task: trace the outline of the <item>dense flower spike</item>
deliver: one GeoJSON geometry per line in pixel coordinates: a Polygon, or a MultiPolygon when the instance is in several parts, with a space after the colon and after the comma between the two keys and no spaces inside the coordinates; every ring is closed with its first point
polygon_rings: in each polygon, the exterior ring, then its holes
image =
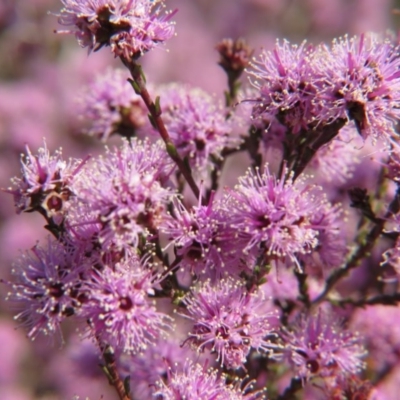
{"type": "Polygon", "coordinates": [[[390,40],[372,34],[351,38],[345,37],[333,42],[332,48],[325,51],[326,56],[323,60],[326,79],[326,86],[323,91],[329,111],[333,119],[347,117],[354,121],[362,137],[382,137],[388,140],[396,135],[394,126],[400,115],[398,104],[400,100],[400,68],[399,47],[392,44],[390,40]]]}
{"type": "Polygon", "coordinates": [[[84,133],[95,136],[105,141],[113,134],[119,134],[122,136],[130,138],[136,135],[138,130],[148,123],[147,110],[139,96],[135,94],[131,86],[127,81],[128,75],[121,70],[117,69],[108,69],[105,74],[98,75],[94,81],[84,90],[79,99],[79,110],[83,118],[90,124],[84,133]]]}
{"type": "Polygon", "coordinates": [[[92,273],[91,282],[87,281],[88,296],[81,313],[89,322],[91,328],[89,332],[102,342],[111,345],[116,351],[121,352],[133,353],[145,350],[149,344],[154,342],[163,332],[171,328],[171,319],[167,315],[157,311],[149,296],[154,294],[154,286],[160,279],[138,262],[134,262],[117,265],[115,272],[109,268],[92,273]]]}
{"type": "Polygon", "coordinates": [[[165,149],[161,141],[151,145],[148,140],[142,142],[135,139],[129,144],[125,140],[121,148],[111,150],[107,149],[105,156],[96,158],[88,165],[85,175],[73,186],[77,196],[76,212],[81,207],[85,207],[89,214],[86,221],[101,226],[99,240],[104,249],[112,243],[118,249],[137,247],[141,236],[148,236],[149,232],[154,232],[164,215],[167,204],[174,196],[173,192],[166,187],[168,177],[173,169],[172,163],[166,155],[165,149]]]}
{"type": "Polygon", "coordinates": [[[28,327],[28,338],[34,339],[40,333],[47,335],[56,333],[60,328],[60,324],[65,318],[76,314],[81,305],[79,299],[81,280],[80,275],[84,270],[84,262],[78,252],[68,251],[58,242],[49,238],[47,246],[43,247],[36,246],[22,255],[15,265],[13,272],[16,279],[15,283],[10,283],[12,290],[7,296],[10,301],[17,302],[22,311],[15,318],[28,327]]]}
{"type": "Polygon", "coordinates": [[[187,309],[187,317],[194,321],[194,325],[187,341],[200,351],[209,348],[218,355],[217,361],[226,367],[235,369],[243,366],[251,349],[261,352],[271,352],[273,346],[269,340],[273,335],[271,323],[277,316],[271,311],[271,306],[261,290],[250,293],[246,290],[244,283],[231,279],[224,279],[213,285],[209,282],[205,282],[186,297],[183,301],[187,309]]]}
{"type": "Polygon", "coordinates": [[[317,249],[320,244],[320,232],[329,229],[323,216],[329,214],[332,207],[327,201],[320,186],[306,184],[304,177],[295,181],[290,177],[286,180],[277,178],[271,174],[267,165],[265,173],[249,171],[244,177],[239,179],[239,183],[234,189],[227,192],[228,200],[225,205],[227,210],[230,214],[230,225],[237,230],[238,236],[247,240],[245,251],[255,248],[265,252],[267,256],[283,261],[287,259],[296,264],[301,269],[298,258],[299,255],[309,254],[317,249]]]}
{"type": "Polygon", "coordinates": [[[363,358],[366,354],[365,350],[361,344],[361,340],[358,335],[347,330],[343,326],[340,320],[328,311],[319,310],[316,315],[301,315],[294,326],[289,330],[285,329],[282,333],[282,338],[284,342],[284,357],[293,368],[298,376],[304,379],[310,378],[314,376],[339,378],[360,372],[364,367],[363,358]]]}
{"type": "Polygon", "coordinates": [[[51,155],[45,143],[43,147],[39,149],[37,155],[33,155],[27,146],[27,155],[22,155],[21,161],[22,167],[22,176],[13,178],[12,182],[15,188],[10,188],[6,191],[14,195],[14,199],[17,212],[36,210],[46,214],[49,218],[54,217],[59,218],[63,216],[65,202],[69,200],[72,194],[72,189],[73,182],[77,177],[80,172],[84,162],[79,160],[75,160],[63,161],[61,149],[51,155]]]}
{"type": "Polygon", "coordinates": [[[233,148],[239,145],[240,139],[231,135],[232,127],[229,121],[226,120],[222,104],[202,90],[182,85],[172,84],[171,85],[161,86],[158,90],[161,96],[161,107],[163,114],[163,118],[169,133],[174,144],[183,159],[187,156],[191,167],[196,171],[198,170],[203,173],[209,168],[213,158],[217,160],[221,158],[221,151],[225,148],[233,148]]]}
{"type": "Polygon", "coordinates": [[[168,13],[164,16],[160,15],[164,0],[61,0],[64,6],[59,15],[59,23],[66,26],[74,26],[73,30],[66,32],[74,33],[80,45],[95,51],[104,46],[110,46],[114,55],[128,60],[136,58],[172,37],[174,33],[174,25],[170,20],[174,13],[168,13]]]}
{"type": "Polygon", "coordinates": [[[206,400],[261,400],[265,399],[264,393],[260,391],[252,393],[247,392],[248,386],[243,391],[238,385],[226,384],[224,378],[220,376],[216,370],[211,369],[207,370],[205,366],[198,364],[187,362],[183,370],[184,371],[171,373],[166,384],[161,380],[157,382],[157,389],[153,396],[158,400],[178,400],[182,399],[189,400],[195,400],[199,399],[206,400]]]}

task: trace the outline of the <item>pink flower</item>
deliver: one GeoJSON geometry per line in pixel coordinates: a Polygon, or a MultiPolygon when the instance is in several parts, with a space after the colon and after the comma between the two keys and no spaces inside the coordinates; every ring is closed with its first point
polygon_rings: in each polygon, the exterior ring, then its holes
{"type": "Polygon", "coordinates": [[[79,99],[79,110],[81,115],[88,123],[88,127],[84,132],[89,135],[98,137],[105,142],[112,134],[118,134],[125,137],[133,137],[142,126],[149,125],[147,114],[148,112],[139,96],[136,94],[127,80],[128,76],[123,70],[115,69],[108,69],[104,74],[98,75],[94,81],[83,91],[79,99]]]}
{"type": "Polygon", "coordinates": [[[147,141],[132,140],[130,144],[125,140],[122,147],[112,150],[108,149],[105,156],[94,159],[88,164],[84,175],[75,183],[76,202],[71,209],[71,219],[79,223],[78,219],[86,220],[86,224],[94,224],[93,233],[100,227],[99,236],[99,242],[104,250],[111,244],[118,250],[137,246],[142,235],[146,237],[152,232],[154,233],[165,214],[168,201],[175,196],[174,192],[167,187],[168,178],[174,167],[161,142],[151,144],[147,141]],[[82,209],[88,213],[85,218],[78,217],[82,209]]]}
{"type": "Polygon", "coordinates": [[[326,52],[326,56],[321,62],[325,63],[326,86],[323,91],[327,106],[330,106],[330,113],[333,119],[340,118],[347,118],[354,121],[359,132],[364,138],[370,136],[374,138],[381,137],[387,140],[395,136],[395,125],[400,116],[398,105],[400,98],[400,60],[398,56],[399,48],[391,43],[389,39],[370,34],[351,38],[345,37],[333,42],[332,48],[326,52]]]}
{"type": "Polygon", "coordinates": [[[351,332],[343,327],[343,323],[334,315],[325,311],[320,310],[316,315],[301,315],[290,330],[285,329],[282,333],[282,338],[285,346],[283,352],[284,358],[293,368],[297,376],[306,379],[314,376],[327,377],[335,377],[339,378],[360,372],[364,367],[364,363],[362,360],[366,353],[357,334],[351,332]]]}
{"type": "Polygon", "coordinates": [[[291,176],[285,180],[283,176],[279,179],[272,175],[266,165],[266,171],[262,173],[249,171],[244,177],[239,178],[239,183],[234,189],[227,192],[227,200],[224,204],[229,220],[230,226],[236,230],[236,236],[248,242],[243,251],[254,249],[259,252],[264,252],[266,256],[283,261],[287,260],[295,264],[301,269],[299,258],[312,253],[321,243],[321,233],[331,231],[334,236],[338,234],[337,227],[333,227],[331,223],[335,220],[335,208],[329,204],[323,192],[321,187],[311,184],[306,184],[306,177],[301,177],[294,182],[291,176]]]}
{"type": "Polygon", "coordinates": [[[115,56],[121,57],[127,60],[136,58],[172,37],[174,33],[174,25],[170,20],[175,12],[160,16],[163,0],[152,1],[146,0],[62,0],[64,7],[58,16],[59,23],[66,26],[74,26],[73,30],[65,32],[74,33],[80,45],[95,51],[104,46],[110,46],[115,56]],[[157,3],[161,6],[156,8],[157,3]]]}
{"type": "Polygon", "coordinates": [[[69,200],[73,192],[71,188],[73,182],[81,171],[84,161],[75,160],[63,161],[61,148],[52,156],[44,142],[44,147],[40,148],[35,157],[27,146],[27,155],[21,157],[22,171],[22,176],[13,178],[12,181],[14,188],[9,188],[7,191],[13,195],[17,212],[39,210],[39,209],[49,217],[62,217],[65,210],[65,202],[69,200]]]}
{"type": "Polygon", "coordinates": [[[68,251],[61,243],[49,238],[47,246],[43,248],[38,246],[23,254],[15,264],[13,271],[16,281],[8,283],[12,290],[7,296],[9,300],[15,302],[22,311],[15,318],[28,328],[28,337],[34,339],[40,333],[48,335],[60,332],[60,324],[65,318],[76,314],[80,307],[79,293],[81,274],[84,268],[83,260],[78,252],[68,251]]]}
{"type": "Polygon", "coordinates": [[[134,353],[145,350],[149,344],[153,343],[163,332],[171,328],[171,318],[155,309],[155,305],[148,296],[154,294],[154,287],[160,279],[138,262],[134,262],[117,265],[114,272],[111,268],[106,268],[102,271],[95,271],[85,285],[88,289],[87,298],[82,310],[82,314],[88,321],[91,328],[91,334],[103,342],[112,346],[115,351],[121,352],[134,353]]]}
{"type": "Polygon", "coordinates": [[[236,369],[243,366],[251,349],[266,353],[271,352],[273,346],[268,339],[274,334],[271,325],[277,315],[267,309],[271,307],[264,297],[262,291],[256,291],[250,294],[246,289],[244,283],[233,279],[224,279],[213,285],[207,281],[193,291],[183,301],[187,309],[186,317],[194,321],[194,325],[187,341],[200,351],[207,348],[218,355],[217,361],[228,368],[236,369]]]}
{"type": "Polygon", "coordinates": [[[260,391],[252,393],[248,393],[249,385],[245,385],[244,389],[239,388],[242,382],[234,384],[227,384],[225,376],[220,376],[216,370],[212,369],[208,369],[204,366],[187,362],[182,370],[169,374],[167,383],[161,380],[156,383],[156,391],[153,396],[158,400],[196,400],[200,399],[205,400],[261,400],[265,399],[264,391],[260,391]]]}

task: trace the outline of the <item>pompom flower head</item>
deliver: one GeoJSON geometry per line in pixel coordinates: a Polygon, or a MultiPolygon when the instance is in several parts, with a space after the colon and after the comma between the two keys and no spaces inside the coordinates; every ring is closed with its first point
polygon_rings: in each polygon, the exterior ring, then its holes
{"type": "Polygon", "coordinates": [[[11,180],[15,188],[10,188],[6,191],[14,195],[15,206],[18,212],[35,210],[45,214],[49,217],[61,217],[64,210],[64,203],[69,200],[73,192],[72,187],[73,182],[77,177],[85,161],[75,160],[71,160],[67,161],[63,160],[61,149],[51,155],[45,143],[38,151],[38,155],[33,155],[28,147],[26,156],[22,155],[21,160],[22,169],[21,172],[21,177],[16,177],[11,180]]]}
{"type": "Polygon", "coordinates": [[[294,181],[292,175],[285,180],[283,176],[279,179],[272,175],[266,165],[266,171],[262,173],[249,171],[245,176],[239,179],[239,183],[234,189],[227,192],[226,210],[230,214],[230,225],[237,230],[237,236],[247,241],[244,251],[248,251],[253,248],[264,251],[267,256],[282,261],[289,260],[301,269],[298,256],[312,253],[318,247],[320,231],[328,229],[326,220],[323,216],[330,212],[331,207],[327,201],[321,187],[311,184],[307,184],[304,176],[294,181]],[[315,217],[320,214],[321,218],[315,217]]]}
{"type": "Polygon", "coordinates": [[[198,277],[215,280],[227,274],[237,276],[244,264],[244,256],[238,248],[237,243],[230,240],[234,233],[227,223],[227,213],[222,209],[212,193],[208,205],[202,205],[200,199],[198,205],[188,210],[178,198],[173,203],[173,215],[165,219],[161,225],[160,231],[168,235],[171,244],[175,244],[175,251],[179,261],[177,265],[196,274],[198,277]]]}
{"type": "Polygon", "coordinates": [[[88,319],[93,334],[103,342],[111,345],[115,351],[131,353],[145,350],[149,344],[154,342],[162,332],[171,328],[171,320],[167,315],[157,311],[149,296],[154,294],[154,287],[159,280],[153,273],[138,262],[134,261],[128,264],[117,265],[114,272],[111,268],[106,268],[102,271],[94,272],[90,281],[87,282],[88,298],[84,305],[82,313],[84,317],[88,319]]]}
{"type": "Polygon", "coordinates": [[[248,72],[252,78],[251,82],[258,91],[258,97],[248,100],[254,104],[253,113],[253,118],[275,117],[293,133],[297,133],[302,129],[308,129],[317,123],[317,107],[320,101],[318,94],[321,87],[321,76],[316,59],[316,51],[314,47],[307,45],[305,41],[300,45],[291,45],[288,41],[277,43],[274,50],[263,52],[260,57],[253,62],[248,72]]]}
{"type": "Polygon", "coordinates": [[[81,258],[78,253],[67,251],[59,242],[49,239],[46,247],[35,246],[29,251],[23,254],[15,264],[13,274],[16,278],[15,283],[9,283],[11,290],[7,297],[11,301],[17,303],[22,310],[15,318],[29,328],[28,335],[32,340],[40,333],[47,335],[56,333],[60,328],[60,324],[66,317],[76,314],[81,305],[79,299],[80,275],[83,266],[81,258]]]}
{"type": "Polygon", "coordinates": [[[86,134],[97,137],[105,141],[113,134],[117,134],[129,138],[134,136],[147,122],[147,111],[144,104],[138,95],[136,95],[131,86],[127,81],[127,76],[122,70],[109,68],[106,73],[98,76],[82,93],[79,99],[78,109],[83,119],[88,121],[90,125],[85,131],[86,134]]]}
{"type": "Polygon", "coordinates": [[[165,212],[167,202],[175,196],[166,186],[169,176],[173,169],[172,163],[166,155],[165,149],[161,142],[151,144],[147,141],[132,140],[131,143],[124,142],[121,148],[112,150],[108,149],[105,156],[95,159],[89,164],[84,177],[78,181],[74,187],[77,195],[77,203],[75,209],[78,213],[80,207],[87,208],[89,215],[86,221],[100,227],[99,238],[100,243],[104,248],[112,244],[118,249],[137,247],[141,235],[146,236],[156,229],[165,212]]]}
{"type": "Polygon", "coordinates": [[[62,0],[64,7],[58,16],[59,23],[66,26],[74,26],[73,30],[66,32],[74,33],[80,45],[95,51],[104,46],[110,46],[115,56],[121,57],[127,60],[136,58],[172,37],[174,33],[174,25],[170,20],[174,13],[168,13],[164,16],[160,15],[163,4],[163,0],[62,0]]]}
{"type": "Polygon", "coordinates": [[[310,378],[314,376],[327,377],[335,377],[339,378],[359,373],[364,367],[364,363],[362,360],[366,353],[360,342],[358,335],[344,328],[342,322],[335,316],[327,311],[320,310],[316,315],[301,315],[291,330],[284,330],[282,334],[285,347],[283,351],[284,357],[293,368],[298,376],[304,379],[310,378]]]}
{"type": "Polygon", "coordinates": [[[225,279],[213,286],[207,281],[185,298],[184,303],[187,308],[187,317],[194,321],[194,326],[187,340],[200,351],[209,348],[218,355],[217,361],[226,367],[235,369],[243,366],[251,349],[261,352],[271,352],[273,346],[267,338],[273,336],[272,322],[276,315],[268,309],[268,303],[262,295],[262,291],[250,293],[246,290],[245,285],[239,281],[231,279],[225,279]]]}
{"type": "Polygon", "coordinates": [[[239,138],[231,136],[232,128],[229,121],[227,121],[224,115],[224,109],[221,103],[201,89],[191,88],[187,86],[175,84],[159,87],[159,92],[161,95],[161,106],[163,114],[163,118],[171,138],[181,157],[183,158],[187,157],[191,167],[203,173],[211,166],[212,159],[218,160],[221,156],[221,152],[224,148],[236,147],[240,142],[239,138]]]}
{"type": "Polygon", "coordinates": [[[161,380],[156,383],[156,390],[153,396],[158,400],[196,400],[200,399],[205,400],[261,400],[265,399],[264,392],[260,391],[248,393],[249,385],[245,385],[245,389],[241,389],[238,384],[227,384],[224,377],[219,375],[217,371],[213,369],[208,369],[204,366],[187,362],[182,371],[178,371],[170,374],[166,383],[161,380]]]}
{"type": "Polygon", "coordinates": [[[392,44],[390,40],[374,35],[362,35],[358,37],[349,38],[345,37],[333,42],[331,50],[326,52],[325,64],[326,78],[326,84],[323,93],[333,119],[338,118],[348,118],[354,121],[360,134],[364,137],[382,137],[387,140],[395,135],[395,124],[400,115],[398,104],[400,100],[400,70],[399,47],[392,44]]]}

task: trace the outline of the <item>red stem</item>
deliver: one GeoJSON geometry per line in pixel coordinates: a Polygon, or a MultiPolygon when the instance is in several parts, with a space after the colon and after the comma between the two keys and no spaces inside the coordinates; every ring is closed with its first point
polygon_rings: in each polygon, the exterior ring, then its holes
{"type": "Polygon", "coordinates": [[[152,99],[146,87],[145,80],[141,66],[132,61],[121,59],[124,64],[129,70],[135,84],[136,84],[134,88],[138,95],[140,95],[146,106],[149,112],[155,127],[158,131],[166,146],[167,151],[169,155],[175,163],[189,185],[196,198],[199,198],[200,194],[200,190],[195,182],[190,170],[179,155],[166,128],[163,120],[161,116],[161,110],[156,105],[152,99]]]}

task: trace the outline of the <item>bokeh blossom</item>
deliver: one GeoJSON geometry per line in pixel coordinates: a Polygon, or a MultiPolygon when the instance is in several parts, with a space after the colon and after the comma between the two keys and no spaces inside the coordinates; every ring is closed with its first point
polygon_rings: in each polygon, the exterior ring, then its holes
{"type": "Polygon", "coordinates": [[[361,339],[357,334],[352,332],[344,327],[342,322],[333,314],[328,311],[320,309],[315,315],[301,315],[290,329],[283,329],[282,336],[284,347],[283,354],[284,358],[292,367],[296,375],[304,379],[308,379],[315,376],[324,377],[343,377],[360,372],[365,366],[363,359],[366,354],[365,350],[361,343],[361,339]]]}
{"type": "Polygon", "coordinates": [[[392,180],[398,184],[400,183],[400,149],[398,145],[394,145],[390,152],[387,162],[387,177],[392,180]]]}
{"type": "Polygon", "coordinates": [[[160,94],[162,115],[171,138],[181,157],[187,158],[192,169],[199,172],[200,176],[204,177],[204,173],[213,168],[213,163],[221,158],[221,151],[225,148],[236,148],[240,143],[240,139],[232,134],[232,126],[226,118],[224,108],[219,100],[200,89],[178,84],[160,86],[156,92],[160,94]]]}
{"type": "Polygon", "coordinates": [[[139,96],[135,94],[134,90],[127,80],[128,76],[123,70],[110,68],[103,74],[96,76],[95,80],[81,93],[79,98],[78,109],[81,116],[87,123],[87,127],[84,131],[86,134],[97,137],[105,142],[111,135],[116,134],[129,138],[135,136],[138,130],[148,123],[146,108],[139,96]]]}
{"type": "Polygon", "coordinates": [[[231,279],[223,279],[213,286],[209,281],[204,283],[187,296],[183,301],[187,309],[185,316],[193,321],[194,325],[188,337],[187,341],[201,352],[207,348],[218,355],[217,361],[222,365],[235,369],[243,366],[251,349],[261,352],[268,353],[272,352],[273,346],[269,339],[274,336],[272,326],[276,315],[272,311],[267,299],[263,295],[263,291],[256,291],[252,293],[247,292],[244,283],[231,279]]]}
{"type": "Polygon", "coordinates": [[[36,246],[23,254],[15,263],[13,271],[15,282],[9,284],[11,289],[7,297],[10,301],[15,302],[20,312],[15,318],[28,328],[28,337],[34,339],[40,333],[49,335],[60,332],[60,324],[64,319],[77,313],[81,305],[79,297],[81,284],[80,277],[85,268],[85,264],[79,252],[67,250],[61,243],[49,238],[46,247],[36,246]]]}
{"type": "Polygon", "coordinates": [[[104,46],[110,46],[114,55],[128,60],[136,58],[172,37],[174,33],[174,25],[170,20],[174,13],[168,13],[161,15],[163,0],[152,1],[146,0],[62,0],[64,7],[58,16],[59,24],[74,27],[66,33],[74,33],[80,45],[95,51],[104,46]]]}
{"type": "Polygon", "coordinates": [[[310,162],[310,166],[317,175],[319,183],[328,182],[338,186],[346,182],[352,177],[355,170],[360,161],[360,151],[362,144],[358,139],[356,130],[354,124],[348,124],[340,130],[335,139],[319,149],[315,156],[310,162]]]}
{"type": "Polygon", "coordinates": [[[381,372],[393,367],[400,361],[400,343],[398,339],[400,335],[400,327],[396,322],[400,315],[400,310],[399,306],[386,307],[382,305],[369,306],[363,309],[357,309],[352,318],[351,324],[353,329],[359,331],[363,338],[364,343],[368,351],[368,355],[366,359],[370,368],[377,369],[381,372]]]}

